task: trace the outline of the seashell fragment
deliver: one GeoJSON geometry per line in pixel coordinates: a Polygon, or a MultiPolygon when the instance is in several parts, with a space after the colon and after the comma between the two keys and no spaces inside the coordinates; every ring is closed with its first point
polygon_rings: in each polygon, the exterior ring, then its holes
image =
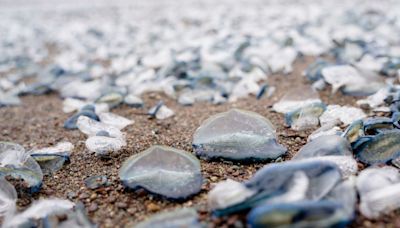
{"type": "Polygon", "coordinates": [[[127,187],[135,189],[136,188],[141,187],[151,192],[173,199],[184,199],[197,193],[201,190],[202,178],[200,167],[200,163],[198,159],[192,155],[184,151],[169,147],[163,146],[153,146],[148,149],[127,159],[123,164],[119,172],[119,176],[121,180],[127,187]]]}
{"type": "Polygon", "coordinates": [[[201,126],[195,131],[193,138],[193,146],[197,155],[203,158],[210,159],[221,158],[231,160],[258,160],[275,159],[281,156],[286,152],[286,148],[277,143],[275,133],[275,129],[270,121],[257,113],[235,109],[229,111],[217,114],[205,120],[201,126]]]}

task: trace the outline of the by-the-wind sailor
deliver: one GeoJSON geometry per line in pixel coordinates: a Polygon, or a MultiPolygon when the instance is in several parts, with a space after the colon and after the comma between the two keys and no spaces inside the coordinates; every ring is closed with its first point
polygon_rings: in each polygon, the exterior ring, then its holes
{"type": "Polygon", "coordinates": [[[248,181],[244,183],[249,190],[255,193],[242,201],[224,208],[218,208],[213,212],[217,215],[224,215],[251,208],[269,202],[275,202],[309,200],[321,200],[342,178],[341,172],[335,163],[329,161],[315,160],[302,160],[300,161],[291,161],[279,163],[268,164],[261,169],[248,181]]]}
{"type": "Polygon", "coordinates": [[[337,66],[329,66],[322,69],[322,75],[326,82],[332,85],[332,93],[334,93],[340,89],[343,93],[355,96],[363,96],[370,95],[375,93],[385,85],[377,80],[379,79],[374,76],[367,77],[366,72],[361,72],[360,70],[348,65],[339,65],[337,66]]]}
{"type": "Polygon", "coordinates": [[[332,105],[328,105],[325,111],[320,117],[320,124],[323,125],[331,123],[340,120],[343,124],[348,125],[359,119],[365,118],[367,116],[366,115],[361,109],[353,107],[348,106],[332,105]]]}
{"type": "Polygon", "coordinates": [[[11,184],[2,177],[0,179],[0,217],[6,213],[6,212],[14,210],[16,206],[17,196],[18,198],[17,193],[13,185],[11,184]]]}
{"type": "Polygon", "coordinates": [[[275,159],[281,156],[286,152],[286,148],[277,143],[275,133],[275,129],[270,121],[257,113],[235,109],[214,115],[207,119],[203,123],[196,131],[193,138],[193,146],[195,151],[198,156],[209,159],[220,158],[231,160],[258,160],[275,159]]]}
{"type": "Polygon", "coordinates": [[[89,151],[94,152],[99,156],[108,156],[118,151],[124,146],[126,146],[126,142],[124,139],[120,138],[116,138],[105,136],[99,135],[95,135],[97,136],[91,136],[86,140],[85,144],[89,151]]]}
{"type": "Polygon", "coordinates": [[[0,176],[3,177],[10,176],[14,178],[22,178],[30,189],[31,192],[35,192],[39,190],[42,183],[43,175],[42,171],[38,163],[27,153],[23,147],[17,144],[6,142],[0,142],[0,176]]]}
{"type": "Polygon", "coordinates": [[[247,215],[247,222],[250,228],[275,227],[344,227],[350,221],[346,214],[343,213],[343,208],[340,204],[330,201],[301,201],[301,202],[277,204],[267,204],[254,209],[247,215]]]}
{"type": "Polygon", "coordinates": [[[312,104],[318,103],[322,103],[317,92],[310,87],[299,87],[290,91],[283,96],[278,102],[273,105],[273,110],[280,113],[284,113],[292,112],[303,107],[305,107],[312,104]]]}
{"type": "Polygon", "coordinates": [[[285,118],[286,124],[288,124],[293,130],[297,130],[298,131],[313,128],[319,125],[319,118],[325,110],[326,108],[325,104],[321,103],[313,103],[308,105],[287,113],[285,114],[285,118]]]}
{"type": "Polygon", "coordinates": [[[202,178],[199,160],[194,156],[184,151],[165,146],[153,146],[141,153],[130,157],[123,164],[119,172],[119,176],[122,182],[128,187],[133,188],[141,187],[151,192],[173,199],[180,199],[189,197],[199,192],[202,184],[202,178]]]}
{"type": "Polygon", "coordinates": [[[357,179],[357,188],[359,192],[360,196],[360,210],[362,214],[368,218],[378,218],[380,215],[388,213],[393,210],[400,208],[400,175],[397,169],[392,167],[372,167],[364,170],[360,173],[357,179]]]}
{"type": "Polygon", "coordinates": [[[389,130],[391,131],[386,131],[379,134],[373,137],[369,138],[362,144],[356,148],[355,152],[356,154],[356,158],[362,162],[367,164],[386,163],[390,161],[399,157],[400,155],[400,130],[389,130]]]}
{"type": "Polygon", "coordinates": [[[208,193],[208,205],[212,210],[219,209],[227,208],[229,206],[234,205],[243,201],[256,193],[256,191],[249,189],[242,183],[229,179],[217,183],[215,187],[208,193]]]}
{"type": "Polygon", "coordinates": [[[92,223],[89,219],[86,213],[86,211],[84,205],[80,202],[75,205],[74,210],[70,210],[65,213],[63,213],[61,217],[56,214],[46,216],[43,220],[43,224],[45,224],[45,227],[52,228],[72,228],[70,227],[77,228],[97,228],[98,226],[92,223]]]}
{"type": "Polygon", "coordinates": [[[38,162],[41,167],[43,172],[47,173],[51,173],[55,172],[61,168],[65,162],[69,161],[69,158],[72,151],[74,147],[72,143],[68,142],[61,142],[56,145],[57,146],[50,147],[34,150],[29,151],[30,155],[38,162]]]}
{"type": "Polygon", "coordinates": [[[348,141],[341,137],[337,135],[327,135],[325,136],[321,136],[309,142],[299,150],[299,152],[294,155],[293,159],[297,159],[310,158],[318,156],[339,155],[348,156],[352,155],[351,147],[348,141]]]}
{"type": "Polygon", "coordinates": [[[126,118],[113,113],[105,112],[106,113],[101,113],[99,114],[99,118],[102,123],[110,125],[115,127],[121,130],[122,129],[129,125],[133,124],[135,122],[132,120],[130,120],[126,118]]]}
{"type": "Polygon", "coordinates": [[[162,228],[183,227],[200,228],[204,226],[199,222],[197,213],[195,209],[191,208],[182,208],[171,211],[167,212],[162,212],[155,215],[140,223],[135,225],[136,228],[162,228]]]}
{"type": "Polygon", "coordinates": [[[36,227],[35,220],[39,220],[47,217],[53,215],[62,215],[71,210],[72,210],[75,204],[70,201],[61,199],[54,198],[56,199],[42,199],[35,202],[27,209],[20,213],[6,218],[4,222],[2,227],[6,228],[21,227],[36,227]]]}
{"type": "Polygon", "coordinates": [[[151,108],[148,112],[149,115],[153,117],[161,120],[166,119],[173,116],[175,114],[173,110],[167,107],[164,103],[165,102],[160,101],[157,105],[151,108]]]}
{"type": "Polygon", "coordinates": [[[108,125],[89,118],[85,116],[81,116],[78,118],[77,125],[78,129],[85,134],[89,136],[94,136],[98,134],[100,132],[107,132],[110,137],[118,138],[122,139],[124,137],[121,131],[117,128],[113,126],[108,125]]]}
{"type": "Polygon", "coordinates": [[[69,129],[77,129],[77,122],[79,117],[81,116],[85,116],[94,120],[98,121],[99,119],[99,118],[95,112],[95,107],[91,105],[87,105],[83,107],[82,108],[79,112],[78,112],[73,115],[64,122],[64,128],[69,129]]]}
{"type": "Polygon", "coordinates": [[[124,98],[122,94],[117,92],[113,92],[105,94],[104,95],[97,99],[96,103],[103,103],[108,104],[109,107],[112,108],[117,106],[122,103],[124,98]]]}

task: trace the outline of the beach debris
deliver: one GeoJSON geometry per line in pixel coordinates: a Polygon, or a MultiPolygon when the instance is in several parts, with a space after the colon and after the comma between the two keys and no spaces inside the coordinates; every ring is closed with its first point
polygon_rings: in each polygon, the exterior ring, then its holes
{"type": "Polygon", "coordinates": [[[220,158],[230,160],[260,160],[275,159],[285,154],[286,148],[277,143],[274,127],[270,121],[264,117],[256,113],[237,109],[231,109],[231,110],[211,116],[201,124],[194,134],[192,144],[196,154],[202,158],[211,159],[220,158]]]}
{"type": "Polygon", "coordinates": [[[223,209],[241,202],[257,193],[252,190],[247,188],[243,183],[238,182],[231,179],[227,179],[216,184],[208,194],[207,199],[208,197],[208,205],[210,209],[214,210],[219,209],[223,209]]]}
{"type": "Polygon", "coordinates": [[[128,94],[124,99],[123,102],[129,106],[135,108],[140,108],[144,106],[144,104],[143,100],[139,97],[132,94],[128,94]]]}
{"type": "Polygon", "coordinates": [[[350,218],[343,212],[343,206],[335,202],[329,201],[303,201],[305,202],[300,202],[276,204],[268,204],[257,207],[250,211],[247,217],[248,226],[253,228],[270,227],[329,227],[339,226],[340,227],[350,222],[350,218]]]}
{"type": "Polygon", "coordinates": [[[107,185],[108,184],[108,180],[107,176],[103,175],[95,175],[97,176],[92,176],[85,179],[84,182],[86,187],[90,189],[96,189],[107,185]]]}
{"type": "Polygon", "coordinates": [[[95,112],[95,107],[91,105],[85,105],[81,110],[73,115],[64,122],[64,128],[69,129],[77,129],[77,122],[79,117],[81,116],[85,116],[89,118],[94,120],[99,121],[99,118],[95,112]]]}
{"type": "Polygon", "coordinates": [[[343,137],[349,141],[352,145],[361,137],[364,136],[364,124],[363,120],[356,120],[350,124],[343,133],[342,136],[343,137]]]}
{"type": "Polygon", "coordinates": [[[277,112],[285,114],[286,113],[292,112],[294,111],[313,104],[321,104],[322,102],[319,98],[319,94],[310,87],[299,87],[291,90],[282,97],[278,102],[273,105],[273,110],[277,112]]]}
{"type": "Polygon", "coordinates": [[[98,115],[101,122],[108,125],[113,126],[121,130],[127,126],[132,124],[135,122],[132,120],[130,120],[126,118],[113,113],[107,112],[103,112],[105,113],[101,113],[98,115]]]}
{"type": "Polygon", "coordinates": [[[16,206],[16,202],[18,197],[17,193],[13,185],[11,184],[6,180],[2,177],[1,179],[0,177],[0,217],[6,214],[7,212],[15,210],[16,206]]]}
{"type": "Polygon", "coordinates": [[[319,125],[319,118],[325,110],[326,108],[325,104],[321,103],[313,103],[308,105],[287,113],[285,115],[285,120],[287,125],[291,126],[292,129],[298,131],[304,130],[308,129],[313,128],[319,125]]]}
{"type": "Polygon", "coordinates": [[[348,125],[352,123],[356,120],[361,119],[366,117],[366,115],[361,109],[349,106],[332,105],[328,105],[324,113],[319,118],[321,126],[340,120],[344,125],[348,125]]]}
{"type": "Polygon", "coordinates": [[[165,102],[160,101],[157,105],[151,108],[148,112],[149,115],[154,118],[162,120],[165,119],[172,117],[175,114],[173,110],[169,109],[164,103],[165,102]]]}
{"type": "Polygon", "coordinates": [[[113,126],[94,120],[89,118],[85,116],[80,116],[77,122],[77,126],[80,131],[88,136],[94,136],[98,135],[99,132],[106,132],[109,136],[110,137],[122,139],[124,138],[123,133],[117,128],[113,126]]]}
{"type": "Polygon", "coordinates": [[[199,222],[198,215],[196,210],[192,208],[179,208],[181,209],[176,209],[172,211],[164,212],[159,213],[154,215],[146,220],[140,223],[135,225],[135,227],[140,228],[157,228],[180,227],[187,227],[200,228],[204,226],[199,222]]]}
{"type": "Polygon", "coordinates": [[[371,137],[365,137],[361,144],[356,147],[355,151],[356,158],[362,162],[370,165],[375,164],[384,164],[393,160],[400,156],[400,146],[399,142],[400,138],[400,130],[392,130],[383,132],[371,137]]]}
{"type": "Polygon", "coordinates": [[[323,68],[321,72],[323,77],[326,82],[332,86],[332,93],[335,93],[339,90],[346,95],[359,96],[366,96],[371,95],[375,93],[384,86],[384,83],[380,81],[377,75],[372,75],[353,67],[349,65],[339,65],[335,66],[330,66],[323,68]]]}
{"type": "Polygon", "coordinates": [[[127,159],[123,164],[119,172],[119,176],[124,185],[133,189],[140,187],[145,189],[152,193],[164,196],[170,199],[184,199],[197,193],[201,190],[202,178],[199,159],[187,152],[170,147],[164,146],[153,146],[148,149],[127,159]]]}
{"type": "Polygon", "coordinates": [[[316,157],[323,156],[352,156],[352,152],[351,147],[348,141],[342,137],[335,135],[327,135],[325,136],[321,136],[309,142],[304,146],[294,155],[292,159],[300,159],[316,157]]]}
{"type": "Polygon", "coordinates": [[[45,219],[49,216],[56,215],[62,215],[73,209],[75,204],[70,201],[61,199],[53,198],[55,199],[43,199],[33,202],[31,206],[23,212],[15,214],[11,216],[6,217],[4,222],[2,226],[6,228],[17,227],[33,227],[38,225],[38,220],[45,219]]]}
{"type": "Polygon", "coordinates": [[[85,145],[89,151],[93,152],[98,156],[102,157],[106,157],[111,155],[119,151],[122,147],[126,146],[126,141],[122,138],[117,138],[109,137],[111,136],[105,132],[99,132],[99,134],[95,136],[91,136],[85,141],[85,145]],[[105,135],[100,134],[102,133],[106,133],[105,135]]]}
{"type": "Polygon", "coordinates": [[[27,153],[23,147],[17,144],[9,142],[0,142],[0,177],[6,177],[10,176],[13,178],[19,179],[19,178],[23,179],[27,187],[31,192],[35,192],[39,191],[42,183],[43,178],[43,174],[41,169],[38,163],[27,153]]]}
{"type": "Polygon", "coordinates": [[[322,126],[313,132],[308,136],[307,141],[309,142],[321,136],[332,135],[341,135],[344,133],[340,130],[342,129],[337,126],[340,125],[340,121],[338,119],[336,122],[332,122],[328,124],[326,124],[322,126]]]}
{"type": "Polygon", "coordinates": [[[44,174],[50,174],[55,172],[62,168],[65,162],[69,162],[70,155],[75,146],[69,142],[61,142],[56,145],[52,147],[48,147],[40,149],[34,149],[29,151],[31,157],[33,157],[40,166],[44,174]]]}
{"type": "Polygon", "coordinates": [[[289,161],[278,163],[273,163],[266,165],[261,169],[249,180],[243,183],[250,192],[255,192],[255,194],[251,195],[240,202],[236,202],[232,205],[229,204],[230,201],[225,202],[228,207],[215,209],[214,214],[221,216],[256,207],[260,205],[267,204],[302,201],[303,200],[320,200],[343,178],[340,171],[334,162],[318,160],[307,160],[289,161]]]}
{"type": "Polygon", "coordinates": [[[357,187],[360,197],[360,210],[363,215],[370,219],[377,218],[382,214],[386,214],[400,207],[400,203],[399,199],[400,193],[400,175],[397,168],[390,167],[386,166],[381,168],[375,167],[371,167],[364,170],[359,173],[357,180],[357,187]]]}

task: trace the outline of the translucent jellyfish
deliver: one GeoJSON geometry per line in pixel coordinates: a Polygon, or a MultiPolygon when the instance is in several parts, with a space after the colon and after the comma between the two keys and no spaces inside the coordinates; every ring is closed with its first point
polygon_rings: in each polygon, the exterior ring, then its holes
{"type": "Polygon", "coordinates": [[[132,156],[124,162],[119,172],[119,177],[124,184],[130,188],[136,188],[141,187],[151,192],[173,199],[184,199],[197,193],[201,190],[202,178],[199,160],[194,156],[184,151],[169,147],[163,146],[153,146],[148,149],[136,155],[132,156]]]}
{"type": "Polygon", "coordinates": [[[286,148],[277,143],[274,127],[270,121],[257,113],[235,109],[214,115],[204,121],[194,134],[192,144],[197,155],[206,159],[221,158],[231,160],[260,160],[275,159],[286,153],[286,148]]]}

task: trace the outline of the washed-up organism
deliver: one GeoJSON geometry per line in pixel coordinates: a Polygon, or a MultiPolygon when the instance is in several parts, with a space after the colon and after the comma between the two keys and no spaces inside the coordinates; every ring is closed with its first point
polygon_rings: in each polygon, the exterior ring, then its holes
{"type": "Polygon", "coordinates": [[[6,177],[10,176],[17,179],[21,178],[25,182],[27,187],[29,188],[31,192],[35,192],[39,190],[42,184],[43,174],[41,169],[39,165],[35,160],[30,154],[26,152],[24,148],[20,145],[8,142],[0,142],[0,177],[6,177]]]}
{"type": "Polygon", "coordinates": [[[400,203],[399,199],[400,193],[400,177],[398,169],[391,167],[372,167],[364,170],[360,173],[357,179],[357,187],[360,197],[360,210],[362,214],[368,218],[377,218],[381,215],[388,213],[400,207],[400,203]]]}
{"type": "Polygon", "coordinates": [[[153,146],[148,149],[127,159],[123,164],[119,172],[119,176],[124,185],[132,189],[143,188],[153,193],[172,199],[184,199],[197,193],[200,191],[202,183],[202,178],[199,160],[194,156],[184,151],[169,147],[163,146],[153,146]]]}
{"type": "Polygon", "coordinates": [[[195,209],[191,208],[183,208],[167,212],[162,212],[155,215],[140,223],[135,225],[135,227],[140,228],[160,228],[181,227],[189,227],[200,228],[204,226],[199,222],[198,215],[195,209]]]}
{"type": "Polygon", "coordinates": [[[220,158],[232,160],[258,160],[275,159],[283,155],[287,151],[284,147],[277,143],[274,127],[270,121],[257,113],[235,109],[232,110],[214,115],[204,121],[194,134],[192,143],[195,151],[198,156],[209,159],[220,158]]]}
{"type": "Polygon", "coordinates": [[[61,142],[56,145],[52,147],[50,147],[39,149],[34,149],[30,151],[29,152],[32,157],[38,162],[44,173],[53,173],[57,171],[62,167],[65,162],[69,162],[69,159],[71,154],[74,147],[72,143],[68,142],[61,142]]]}
{"type": "Polygon", "coordinates": [[[248,209],[265,204],[271,203],[293,202],[305,200],[319,200],[326,196],[333,187],[342,180],[341,172],[335,163],[329,161],[315,160],[302,160],[298,161],[291,161],[279,163],[268,164],[261,169],[249,180],[243,183],[247,190],[242,187],[240,192],[244,192],[249,196],[243,198],[240,202],[233,200],[229,197],[221,197],[227,201],[219,201],[217,205],[220,205],[213,211],[217,215],[222,215],[229,214],[248,209]],[[221,205],[225,206],[223,209],[221,205]]]}

